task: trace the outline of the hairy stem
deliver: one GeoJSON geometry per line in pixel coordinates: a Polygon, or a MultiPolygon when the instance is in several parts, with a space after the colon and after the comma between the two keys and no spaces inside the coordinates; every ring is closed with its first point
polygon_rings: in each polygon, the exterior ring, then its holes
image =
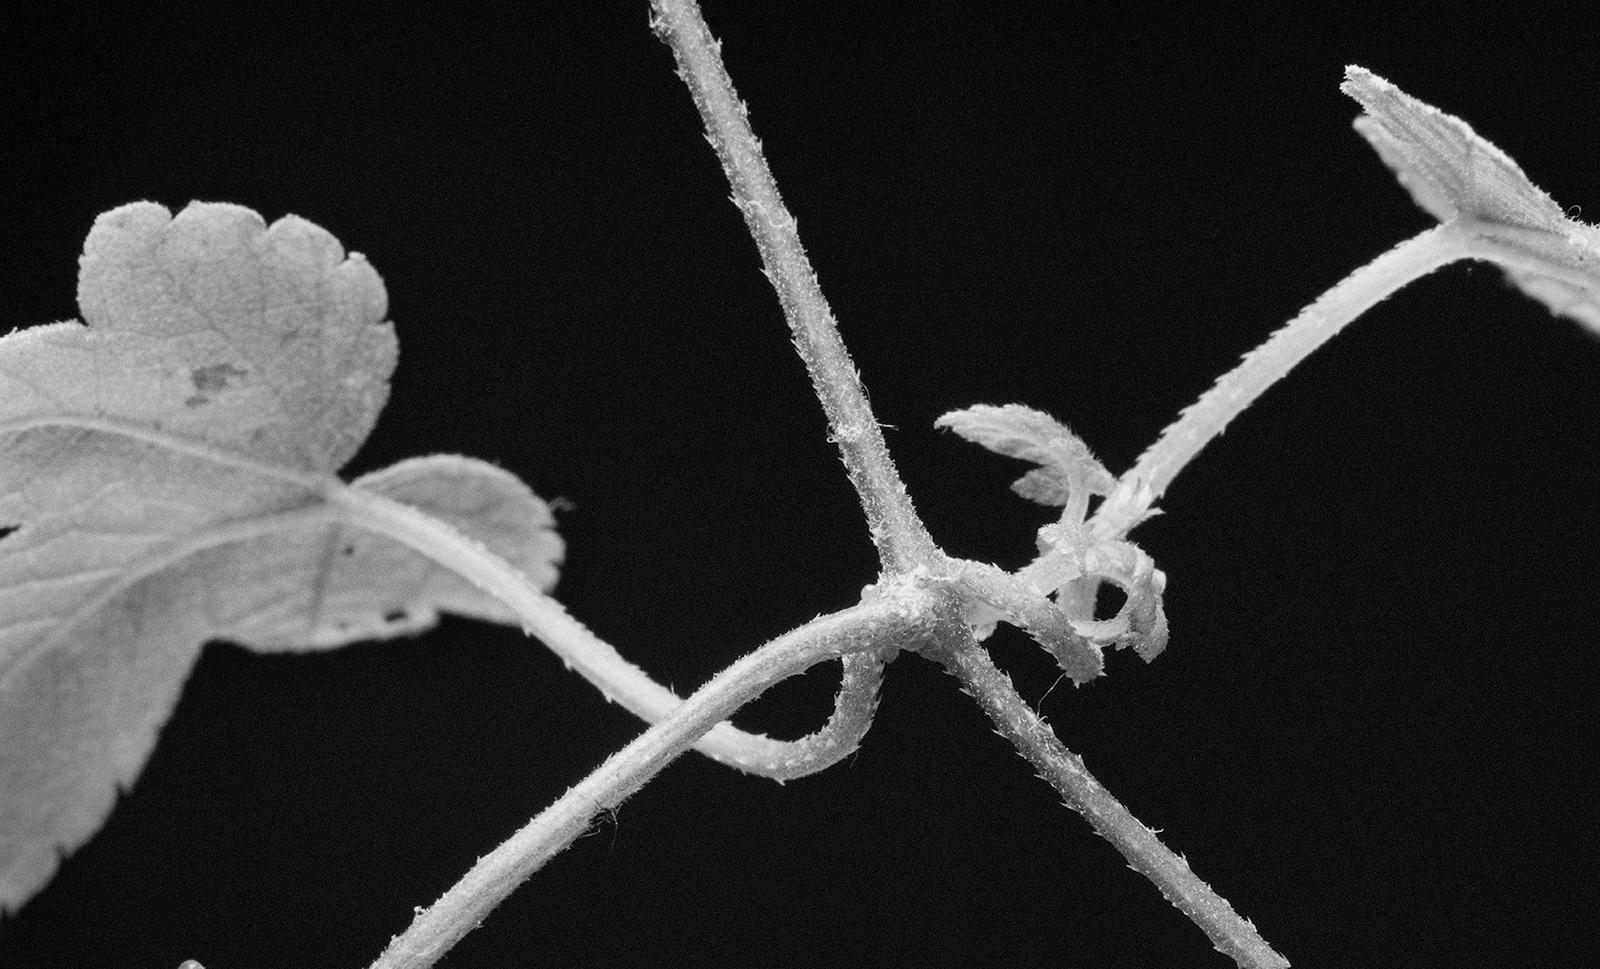
{"type": "Polygon", "coordinates": [[[880,651],[912,646],[930,633],[932,621],[931,594],[910,584],[900,584],[883,596],[817,620],[769,643],[726,669],[663,720],[613,756],[476,865],[432,906],[420,913],[407,931],[393,940],[371,969],[426,969],[484,919],[515,887],[583,833],[597,813],[616,807],[720,721],[778,681],[801,672],[820,661],[865,650],[880,651]]]}
{"type": "MultiPolygon", "coordinates": [[[[528,634],[540,639],[568,665],[594,684],[605,697],[650,723],[662,721],[685,702],[572,617],[558,601],[544,594],[503,558],[449,525],[404,504],[360,488],[341,487],[328,490],[328,503],[346,523],[406,545],[476,584],[512,609],[528,634]]],[[[751,773],[786,781],[822,770],[853,752],[869,723],[883,662],[875,656],[846,657],[845,679],[834,715],[822,730],[795,741],[782,741],[741,730],[727,723],[716,724],[696,742],[696,749],[718,761],[751,773]],[[846,690],[869,691],[865,697],[845,697],[846,690]]]]}
{"type": "MultiPolygon", "coordinates": [[[[794,218],[787,212],[722,63],[719,50],[693,0],[653,0],[655,30],[672,47],[680,73],[690,90],[772,281],[863,506],[886,572],[903,574],[919,566],[949,565],[920,522],[894,467],[859,380],[799,240],[794,218]]],[[[1220,924],[1223,940],[1250,939],[1268,956],[1247,964],[1262,967],[1285,965],[1231,909],[1085,772],[1082,763],[1045,730],[969,636],[966,649],[954,652],[953,667],[1002,729],[1018,728],[1006,734],[1058,789],[1209,934],[1220,924]],[[1028,733],[1021,709],[1044,734],[1028,733]]],[[[1129,489],[1130,494],[1149,495],[1148,489],[1129,489]]],[[[1180,456],[1174,471],[1193,454],[1180,456]]]]}
{"type": "Polygon", "coordinates": [[[1017,693],[1008,678],[970,637],[933,655],[958,677],[998,729],[1073,808],[1120,851],[1132,867],[1156,884],[1161,893],[1205,932],[1218,950],[1235,959],[1244,969],[1282,969],[1290,964],[1267,944],[1249,921],[1236,913],[1229,904],[1192,871],[1186,861],[1167,847],[1089,773],[1081,758],[1069,751],[1017,693]]]}
{"type": "Polygon", "coordinates": [[[938,551],[917,515],[896,470],[861,383],[799,239],[796,222],[785,207],[720,56],[719,44],[713,39],[694,0],[653,0],[653,26],[675,55],[680,76],[689,87],[740,208],[760,250],[765,272],[777,291],[798,350],[805,363],[852,482],[860,498],[885,571],[896,574],[938,560],[938,551]]]}
{"type": "MultiPolygon", "coordinates": [[[[1408,283],[1468,254],[1465,234],[1448,224],[1434,227],[1393,248],[1340,281],[1250,353],[1182,414],[1141,457],[1123,480],[1139,486],[1124,493],[1144,492],[1146,504],[1161,495],[1179,471],[1213,438],[1220,435],[1229,422],[1299,362],[1367,310],[1408,283]]],[[[1112,508],[1109,500],[1100,515],[1126,515],[1126,509],[1112,508]]]]}

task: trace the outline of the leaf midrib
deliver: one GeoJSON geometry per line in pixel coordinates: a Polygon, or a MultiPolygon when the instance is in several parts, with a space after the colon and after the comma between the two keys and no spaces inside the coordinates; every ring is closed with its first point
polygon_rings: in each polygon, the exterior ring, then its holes
{"type": "Polygon", "coordinates": [[[244,470],[275,481],[292,484],[324,495],[330,486],[339,484],[338,480],[333,474],[304,471],[263,462],[219,447],[170,434],[142,425],[110,418],[71,416],[43,416],[0,422],[0,437],[42,428],[76,428],[126,438],[215,464],[244,470]]]}
{"type": "Polygon", "coordinates": [[[329,524],[341,517],[337,507],[325,501],[328,495],[347,486],[333,474],[318,474],[266,463],[220,448],[117,419],[73,416],[49,416],[0,422],[0,438],[42,428],[74,428],[135,440],[170,452],[241,470],[272,480],[306,489],[310,503],[296,508],[212,525],[119,568],[121,575],[57,622],[51,632],[20,651],[5,670],[0,670],[0,690],[4,690],[13,676],[39,654],[54,649],[82,619],[99,611],[140,581],[162,571],[195,554],[218,547],[312,525],[329,524]]]}

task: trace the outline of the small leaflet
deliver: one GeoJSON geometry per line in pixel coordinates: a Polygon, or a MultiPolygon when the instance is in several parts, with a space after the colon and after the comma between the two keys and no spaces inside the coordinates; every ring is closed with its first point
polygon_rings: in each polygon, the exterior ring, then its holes
{"type": "Polygon", "coordinates": [[[1515,285],[1556,314],[1567,316],[1600,334],[1600,229],[1568,218],[1552,198],[1534,185],[1508,155],[1473,131],[1467,123],[1404,93],[1392,84],[1362,67],[1350,66],[1341,89],[1362,104],[1366,112],[1354,122],[1355,128],[1372,146],[1420,207],[1444,223],[1459,221],[1471,224],[1473,236],[1486,247],[1473,256],[1490,259],[1503,267],[1515,285]]]}
{"type": "Polygon", "coordinates": [[[1012,487],[1020,496],[1041,504],[1062,506],[1082,502],[1085,507],[1089,494],[1107,495],[1115,485],[1115,479],[1078,436],[1048,414],[1019,404],[1002,405],[978,405],[945,414],[935,422],[935,426],[949,429],[961,437],[1002,455],[1032,462],[1040,466],[1021,477],[1012,487]]]}
{"type": "Polygon", "coordinates": [[[1046,413],[1015,404],[1002,406],[978,405],[943,415],[935,424],[1003,455],[1039,464],[1012,486],[1020,495],[1042,504],[1065,506],[1062,521],[1039,531],[1039,558],[1016,574],[1034,594],[986,604],[974,621],[984,636],[998,619],[1022,628],[1056,659],[1061,669],[1080,685],[1103,672],[1102,650],[1108,646],[1131,648],[1148,662],[1164,649],[1169,633],[1161,602],[1166,579],[1144,552],[1119,537],[1145,516],[1119,523],[1119,530],[1084,525],[1089,495],[1110,495],[1119,483],[1074,433],[1046,413]],[[1101,581],[1109,581],[1126,592],[1126,601],[1115,617],[1105,620],[1093,619],[1094,593],[1101,581]]]}

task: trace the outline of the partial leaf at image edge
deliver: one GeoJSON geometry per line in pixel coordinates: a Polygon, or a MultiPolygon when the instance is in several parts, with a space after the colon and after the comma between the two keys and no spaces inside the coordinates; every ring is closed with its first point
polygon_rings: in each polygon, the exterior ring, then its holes
{"type": "Polygon", "coordinates": [[[1561,207],[1550,196],[1535,186],[1509,156],[1474,131],[1466,122],[1413,97],[1364,68],[1349,66],[1341,90],[1361,103],[1365,111],[1354,126],[1392,170],[1419,206],[1443,223],[1459,223],[1472,238],[1471,255],[1499,263],[1524,293],[1543,303],[1556,314],[1567,316],[1600,334],[1600,229],[1566,217],[1561,207]]]}
{"type": "MultiPolygon", "coordinates": [[[[100,216],[85,243],[78,295],[85,321],[38,326],[0,337],[0,528],[14,528],[0,540],[0,908],[19,907],[49,880],[59,857],[91,836],[144,763],[203,642],[221,638],[269,651],[322,648],[420,631],[445,611],[513,623],[506,607],[409,548],[345,525],[325,496],[344,487],[333,475],[368,435],[386,398],[397,351],[382,282],[368,264],[313,224],[289,216],[271,225],[237,205],[192,204],[175,218],[162,206],[136,202],[100,216]]],[[[511,473],[469,458],[436,454],[366,475],[348,487],[401,501],[438,518],[507,560],[542,589],[553,585],[563,549],[548,508],[511,473]]]]}

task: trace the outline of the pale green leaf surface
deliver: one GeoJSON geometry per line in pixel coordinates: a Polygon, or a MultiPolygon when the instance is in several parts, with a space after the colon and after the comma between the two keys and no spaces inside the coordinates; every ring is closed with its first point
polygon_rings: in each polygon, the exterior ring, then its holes
{"type": "MultiPolygon", "coordinates": [[[[397,349],[381,280],[359,255],[347,256],[331,234],[292,216],[268,226],[247,208],[193,204],[174,218],[161,206],[139,202],[102,215],[86,240],[78,294],[84,321],[39,326],[0,337],[0,528],[15,529],[0,539],[0,909],[17,907],[49,880],[59,857],[91,836],[144,763],[203,642],[226,638],[263,650],[316,648],[416,631],[435,622],[440,609],[510,623],[508,610],[408,548],[343,525],[324,495],[341,486],[332,475],[364,441],[384,403],[397,349]]],[[[435,456],[400,463],[352,484],[429,512],[497,552],[547,588],[563,552],[547,507],[511,474],[465,457],[435,456]]]]}
{"type": "Polygon", "coordinates": [[[1354,125],[1396,175],[1418,205],[1443,223],[1461,222],[1479,244],[1472,255],[1498,262],[1522,291],[1561,315],[1565,315],[1600,333],[1600,229],[1567,218],[1558,203],[1532,183],[1513,160],[1461,120],[1408,95],[1368,70],[1349,66],[1342,89],[1366,109],[1354,125]]]}

